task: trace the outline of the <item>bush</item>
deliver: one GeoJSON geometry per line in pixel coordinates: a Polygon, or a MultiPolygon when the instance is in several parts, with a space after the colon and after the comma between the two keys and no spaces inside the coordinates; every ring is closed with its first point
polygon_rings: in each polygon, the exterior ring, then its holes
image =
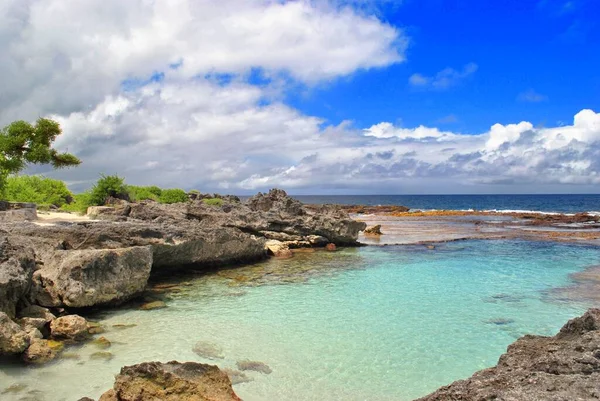
{"type": "Polygon", "coordinates": [[[156,186],[145,186],[147,187],[139,186],[127,185],[127,189],[129,197],[132,202],[137,202],[145,200],[151,200],[158,201],[162,193],[162,189],[156,186]]]}
{"type": "Polygon", "coordinates": [[[74,195],[73,200],[70,204],[66,204],[61,207],[61,211],[62,210],[70,212],[76,212],[82,214],[86,214],[88,206],[92,206],[91,201],[91,192],[88,191],[83,193],[74,195]]]}
{"type": "Polygon", "coordinates": [[[217,206],[219,207],[223,205],[223,199],[219,198],[207,198],[202,200],[204,204],[211,206],[217,206]]]}
{"type": "Polygon", "coordinates": [[[159,200],[161,203],[170,204],[175,203],[184,202],[188,201],[188,197],[185,191],[181,189],[166,189],[162,191],[159,200]]]}
{"type": "Polygon", "coordinates": [[[89,200],[90,204],[100,206],[104,205],[109,197],[128,200],[128,193],[126,185],[124,183],[124,179],[116,175],[109,176],[101,175],[101,177],[93,187],[92,187],[89,200]]]}
{"type": "Polygon", "coordinates": [[[60,207],[72,201],[73,195],[68,189],[66,185],[63,181],[37,176],[19,175],[21,176],[11,176],[7,178],[4,193],[6,200],[17,202],[28,202],[35,203],[39,205],[54,205],[60,207]]]}

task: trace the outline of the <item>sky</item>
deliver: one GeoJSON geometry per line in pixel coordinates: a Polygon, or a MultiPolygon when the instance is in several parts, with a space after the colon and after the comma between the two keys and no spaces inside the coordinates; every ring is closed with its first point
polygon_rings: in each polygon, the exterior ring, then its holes
{"type": "Polygon", "coordinates": [[[65,180],[75,192],[89,188],[101,174],[119,174],[130,184],[197,189],[203,192],[247,194],[279,187],[293,194],[576,193],[600,193],[600,2],[593,0],[515,0],[497,1],[453,0],[219,0],[0,0],[0,125],[43,117],[56,119],[64,129],[55,147],[78,155],[84,162],[79,167],[54,172],[47,166],[35,166],[26,172],[65,180]]]}

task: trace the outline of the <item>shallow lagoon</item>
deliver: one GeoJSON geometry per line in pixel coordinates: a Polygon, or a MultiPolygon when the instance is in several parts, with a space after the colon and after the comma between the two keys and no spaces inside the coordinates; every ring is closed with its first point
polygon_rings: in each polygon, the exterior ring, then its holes
{"type": "Polygon", "coordinates": [[[0,373],[0,392],[12,385],[26,385],[22,391],[1,394],[2,400],[76,400],[83,396],[97,397],[112,385],[114,376],[122,366],[150,360],[202,361],[234,369],[237,361],[246,359],[264,362],[274,371],[269,375],[257,372],[245,372],[252,381],[235,385],[235,391],[245,400],[410,400],[495,363],[511,342],[525,333],[553,335],[568,319],[580,314],[590,305],[580,301],[553,298],[552,289],[570,284],[569,274],[600,263],[600,248],[545,242],[505,241],[465,241],[438,245],[432,250],[422,246],[371,247],[343,250],[335,253],[317,252],[298,253],[291,260],[272,260],[257,265],[176,279],[180,286],[165,295],[168,308],[143,312],[132,307],[102,313],[93,317],[108,329],[103,335],[111,341],[112,360],[91,360],[90,355],[101,350],[91,344],[67,350],[71,357],[41,368],[25,368],[14,365],[2,365],[0,373]],[[192,349],[198,341],[214,343],[225,358],[212,360],[199,357],[192,349]],[[136,325],[132,327],[112,327],[119,324],[136,325]]]}

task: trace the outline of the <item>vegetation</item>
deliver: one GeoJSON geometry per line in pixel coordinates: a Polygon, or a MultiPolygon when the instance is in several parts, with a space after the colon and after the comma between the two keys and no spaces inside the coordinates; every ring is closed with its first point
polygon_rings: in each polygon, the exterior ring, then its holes
{"type": "Polygon", "coordinates": [[[39,205],[52,205],[61,207],[73,201],[73,196],[63,181],[37,176],[18,175],[20,176],[11,176],[6,179],[4,194],[4,198],[9,201],[20,202],[28,202],[35,203],[39,205]]]}
{"type": "Polygon", "coordinates": [[[186,192],[181,189],[166,189],[161,191],[162,192],[159,198],[160,203],[170,204],[175,203],[184,202],[188,201],[188,197],[186,192]]]}
{"type": "Polygon", "coordinates": [[[203,203],[210,206],[219,206],[219,207],[223,205],[223,199],[219,198],[205,198],[207,199],[203,199],[203,203]]]}
{"type": "Polygon", "coordinates": [[[161,195],[163,191],[162,189],[156,186],[139,186],[127,185],[127,190],[131,201],[136,202],[146,200],[150,200],[159,201],[161,195]]]}
{"type": "Polygon", "coordinates": [[[86,192],[74,195],[73,200],[70,204],[62,205],[61,210],[83,214],[87,213],[87,208],[92,205],[90,199],[92,194],[88,191],[86,192]]]}
{"type": "Polygon", "coordinates": [[[102,174],[101,177],[92,188],[91,191],[89,200],[91,205],[101,206],[105,204],[109,197],[120,199],[129,199],[127,188],[122,177],[115,175],[106,176],[102,174]]]}
{"type": "Polygon", "coordinates": [[[78,165],[82,162],[74,155],[67,153],[60,153],[52,148],[52,144],[62,132],[59,124],[55,121],[49,119],[39,118],[34,126],[26,121],[17,121],[10,124],[0,130],[0,195],[4,195],[9,175],[18,173],[30,164],[50,164],[55,168],[61,168],[78,165]]]}

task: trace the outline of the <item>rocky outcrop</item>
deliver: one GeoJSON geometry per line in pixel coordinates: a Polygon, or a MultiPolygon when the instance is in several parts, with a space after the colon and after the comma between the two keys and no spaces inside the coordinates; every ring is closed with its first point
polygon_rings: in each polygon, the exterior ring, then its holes
{"type": "Polygon", "coordinates": [[[11,317],[15,317],[17,303],[26,297],[29,292],[31,284],[31,278],[36,265],[34,253],[32,249],[26,246],[15,238],[0,235],[0,310],[11,317]]]}
{"type": "Polygon", "coordinates": [[[151,247],[146,246],[114,249],[86,250],[58,250],[45,262],[43,267],[34,273],[33,278],[34,286],[31,297],[37,304],[48,307],[57,306],[77,307],[77,308],[97,305],[121,303],[141,293],[145,288],[151,271],[153,256],[151,247]]]}
{"type": "Polygon", "coordinates": [[[600,309],[591,309],[582,316],[569,321],[555,337],[547,337],[526,335],[508,347],[507,352],[500,357],[497,366],[477,372],[471,378],[452,383],[419,400],[422,401],[476,401],[485,400],[524,401],[593,400],[600,399],[600,313],[600,309]]]}
{"type": "Polygon", "coordinates": [[[233,391],[229,377],[216,366],[191,362],[181,363],[173,361],[168,363],[150,362],[131,366],[123,367],[117,377],[113,388],[102,395],[99,401],[153,401],[157,400],[168,401],[240,401],[239,397],[233,391]]]}

